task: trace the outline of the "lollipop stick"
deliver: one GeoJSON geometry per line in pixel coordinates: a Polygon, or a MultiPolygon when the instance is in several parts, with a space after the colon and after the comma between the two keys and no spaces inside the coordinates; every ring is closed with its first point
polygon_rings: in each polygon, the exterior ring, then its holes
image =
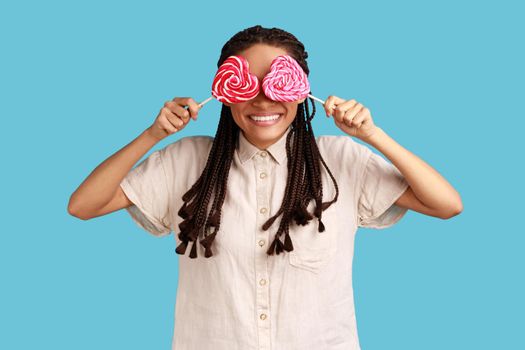
{"type": "MultiPolygon", "coordinates": [[[[210,96],[210,97],[203,101],[199,103],[198,102],[199,109],[203,107],[202,106],[211,100],[212,100],[213,96],[210,96]]],[[[184,106],[184,107],[187,111],[189,108],[189,106],[184,106]]]]}
{"type": "MultiPolygon", "coordinates": [[[[214,98],[212,97],[214,96],[210,96],[210,97],[203,101],[198,104],[201,108],[207,103],[214,98]]],[[[326,102],[310,94],[308,94],[308,98],[309,97],[323,104],[324,105],[325,103],[326,102]]],[[[333,109],[336,106],[332,106],[333,109]]]]}
{"type": "Polygon", "coordinates": [[[203,101],[198,104],[199,106],[200,107],[201,107],[208,102],[213,99],[213,96],[210,96],[210,97],[203,101]]]}
{"type": "MultiPolygon", "coordinates": [[[[308,97],[310,97],[315,100],[323,104],[324,105],[325,103],[326,102],[310,94],[308,94],[308,97]]],[[[335,108],[335,105],[332,105],[331,108],[335,108]]]]}
{"type": "Polygon", "coordinates": [[[323,104],[324,105],[325,103],[326,102],[310,94],[308,94],[308,98],[309,97],[323,104]]]}

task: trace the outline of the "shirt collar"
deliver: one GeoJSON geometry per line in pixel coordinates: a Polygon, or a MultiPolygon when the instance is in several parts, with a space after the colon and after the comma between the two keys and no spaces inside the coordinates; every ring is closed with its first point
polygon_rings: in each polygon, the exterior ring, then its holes
{"type": "MultiPolygon", "coordinates": [[[[275,160],[279,165],[283,165],[286,158],[286,142],[287,136],[291,130],[291,126],[289,126],[285,133],[281,137],[280,139],[273,144],[269,146],[266,150],[275,160]]],[[[239,132],[239,145],[238,152],[239,158],[242,164],[243,164],[250,159],[261,150],[249,142],[245,137],[241,129],[239,132]]]]}

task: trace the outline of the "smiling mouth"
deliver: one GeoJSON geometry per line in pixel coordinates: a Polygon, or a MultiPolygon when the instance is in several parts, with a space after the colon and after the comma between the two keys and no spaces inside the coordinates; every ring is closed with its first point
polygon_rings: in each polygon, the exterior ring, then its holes
{"type": "Polygon", "coordinates": [[[278,123],[282,119],[284,114],[282,113],[262,113],[260,114],[252,114],[248,115],[248,117],[252,123],[258,126],[271,126],[278,123]]]}
{"type": "Polygon", "coordinates": [[[278,119],[283,115],[281,114],[274,114],[270,115],[249,115],[249,118],[255,121],[260,122],[265,122],[274,121],[278,119]]]}

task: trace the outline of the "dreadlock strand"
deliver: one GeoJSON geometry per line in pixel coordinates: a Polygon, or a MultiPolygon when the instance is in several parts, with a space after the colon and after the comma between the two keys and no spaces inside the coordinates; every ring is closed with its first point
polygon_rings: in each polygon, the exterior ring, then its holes
{"type": "Polygon", "coordinates": [[[214,226],[214,232],[206,237],[205,239],[209,238],[206,242],[205,248],[206,248],[205,256],[209,257],[213,256],[211,247],[218,231],[220,230],[221,212],[222,206],[225,199],[226,191],[227,190],[228,176],[234,153],[234,138],[238,136],[239,129],[233,127],[233,123],[231,118],[228,118],[226,122],[226,137],[225,135],[226,142],[225,146],[227,151],[226,157],[225,166],[221,173],[226,175],[221,177],[222,182],[217,182],[218,186],[217,190],[216,203],[215,200],[210,215],[212,219],[210,224],[214,226]],[[214,216],[211,215],[214,211],[214,216]]]}
{"type": "MultiPolygon", "coordinates": [[[[188,241],[196,242],[202,226],[202,217],[207,208],[204,204],[204,200],[207,194],[210,193],[210,185],[214,186],[216,184],[209,179],[213,177],[213,171],[210,171],[211,167],[215,167],[219,162],[212,161],[217,158],[216,153],[220,158],[223,153],[222,150],[223,137],[216,137],[213,142],[206,166],[201,175],[201,179],[200,186],[195,193],[196,195],[189,205],[184,204],[180,211],[187,215],[185,219],[179,226],[181,230],[179,237],[182,241],[175,251],[179,254],[184,254],[187,246],[188,241]]],[[[222,136],[224,127],[223,123],[219,123],[217,131],[217,136],[222,136]]],[[[189,256],[195,258],[197,255],[195,244],[189,256]]],[[[188,191],[183,198],[188,198],[188,191]]],[[[196,187],[197,183],[193,186],[196,187]]]]}
{"type": "MultiPolygon", "coordinates": [[[[286,147],[288,170],[288,178],[283,202],[279,211],[283,213],[283,215],[277,231],[274,236],[274,239],[267,252],[270,256],[274,254],[274,248],[277,255],[284,250],[284,245],[280,240],[281,233],[285,231],[287,226],[289,225],[290,209],[293,203],[294,197],[294,188],[297,183],[293,181],[294,175],[294,170],[296,169],[296,165],[298,161],[297,157],[294,157],[293,154],[298,154],[292,151],[296,148],[298,138],[296,137],[297,129],[293,128],[287,136],[286,147]],[[292,134],[293,136],[293,146],[292,143],[292,134]]],[[[287,245],[288,249],[291,245],[287,245]]]]}

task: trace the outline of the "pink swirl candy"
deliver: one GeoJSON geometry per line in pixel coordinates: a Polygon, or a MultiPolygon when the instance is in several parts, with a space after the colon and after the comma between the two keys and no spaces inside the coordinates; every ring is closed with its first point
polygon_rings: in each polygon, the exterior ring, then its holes
{"type": "Polygon", "coordinates": [[[252,99],[258,95],[260,88],[258,78],[249,72],[249,65],[247,60],[240,56],[229,56],[223,63],[218,70],[213,81],[212,88],[212,94],[219,102],[237,103],[246,101],[252,99]]]}
{"type": "Polygon", "coordinates": [[[272,63],[270,68],[270,72],[264,77],[262,85],[265,95],[269,98],[275,101],[290,102],[297,101],[306,97],[310,91],[310,86],[307,76],[301,67],[295,59],[288,55],[282,55],[275,58],[272,63]]]}

